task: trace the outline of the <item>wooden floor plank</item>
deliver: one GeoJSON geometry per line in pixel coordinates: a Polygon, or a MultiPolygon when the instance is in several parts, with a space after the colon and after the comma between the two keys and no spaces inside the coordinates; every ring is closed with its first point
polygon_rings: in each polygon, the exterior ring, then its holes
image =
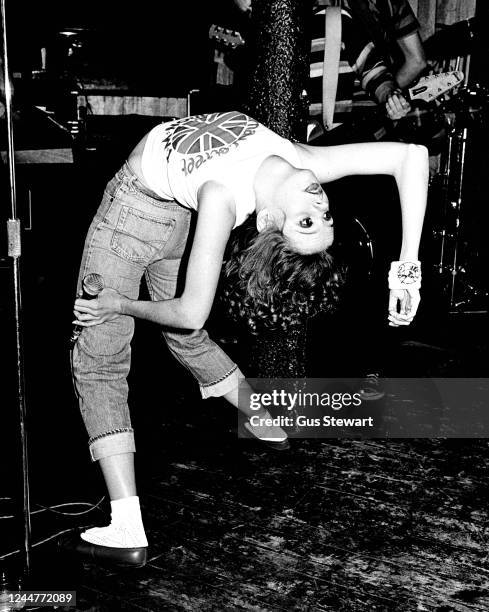
{"type": "MultiPolygon", "coordinates": [[[[217,572],[224,575],[226,568],[232,567],[231,556],[254,556],[253,569],[261,567],[263,558],[282,575],[285,566],[290,573],[285,576],[286,585],[296,584],[300,574],[300,584],[307,584],[311,573],[315,583],[327,583],[329,595],[325,605],[331,605],[331,563],[343,580],[336,588],[344,592],[363,583],[367,590],[362,596],[378,602],[384,592],[387,600],[396,589],[398,599],[404,595],[406,605],[410,605],[408,593],[414,589],[417,593],[417,602],[424,606],[438,606],[449,597],[453,610],[483,610],[487,603],[484,560],[479,565],[479,573],[483,578],[478,582],[468,579],[478,570],[474,553],[479,544],[472,542],[473,522],[460,522],[452,524],[460,537],[439,539],[425,509],[409,519],[417,528],[409,537],[408,551],[401,548],[407,534],[396,539],[392,526],[397,512],[402,527],[406,522],[406,492],[412,487],[413,479],[374,473],[351,472],[346,482],[344,472],[352,466],[344,461],[342,468],[324,478],[319,485],[297,484],[279,498],[274,498],[274,487],[280,487],[280,472],[273,469],[260,479],[260,485],[238,478],[235,482],[221,470],[203,474],[195,465],[192,470],[177,464],[171,467],[169,482],[151,483],[159,492],[155,499],[167,505],[164,514],[193,512],[198,515],[189,534],[179,525],[179,536],[190,542],[195,539],[205,548],[217,548],[224,557],[215,560],[217,572]],[[382,528],[381,538],[385,540],[386,526],[390,523],[390,537],[386,540],[397,545],[390,549],[384,547],[377,556],[358,549],[359,532],[382,528]],[[469,584],[473,603],[465,603],[456,599],[462,584],[469,584]],[[296,505],[299,500],[304,505],[307,498],[307,505],[316,507],[317,521],[313,512],[301,518],[296,505]],[[400,484],[405,488],[400,495],[402,502],[385,502],[393,497],[393,491],[385,489],[400,484]],[[447,560],[436,563],[441,545],[448,549],[447,560]],[[287,532],[287,547],[277,551],[275,546],[287,532]],[[322,549],[322,554],[310,559],[313,542],[322,549]],[[328,511],[339,507],[342,511],[329,520],[328,511]],[[365,575],[366,566],[373,570],[373,578],[365,575]],[[262,503],[266,499],[267,512],[261,512],[262,503]],[[421,546],[413,547],[418,538],[418,526],[421,546]],[[337,488],[324,486],[325,482],[333,483],[337,488]],[[427,541],[426,532],[432,533],[431,542],[427,541]],[[303,564],[314,567],[306,572],[303,564]],[[347,519],[345,528],[339,520],[347,519]],[[325,557],[331,562],[323,567],[325,557]],[[287,564],[286,555],[292,555],[287,564]]],[[[453,494],[467,495],[464,486],[470,491],[472,483],[466,480],[461,488],[452,479],[445,495],[453,501],[453,494]]],[[[378,544],[379,536],[365,538],[366,551],[378,544]]],[[[381,454],[371,461],[380,469],[384,468],[381,454]]],[[[319,590],[310,589],[318,606],[322,596],[319,590]]],[[[283,586],[269,577],[268,584],[283,586]]],[[[442,524],[440,529],[443,535],[449,526],[442,524]]],[[[163,553],[154,563],[164,563],[163,553]]],[[[261,593],[266,592],[266,586],[260,583],[261,593]]],[[[292,601],[292,591],[286,595],[292,601]]],[[[339,453],[337,448],[327,452],[339,453]]],[[[472,513],[468,518],[478,517],[472,513]]]]}

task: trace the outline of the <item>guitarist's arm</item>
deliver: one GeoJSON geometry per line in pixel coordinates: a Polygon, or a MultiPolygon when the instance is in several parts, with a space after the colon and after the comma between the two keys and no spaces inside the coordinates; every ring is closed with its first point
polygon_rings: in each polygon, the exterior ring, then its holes
{"type": "Polygon", "coordinates": [[[421,76],[421,74],[426,67],[426,60],[422,43],[419,34],[420,24],[408,0],[396,0],[396,2],[390,4],[391,12],[390,21],[392,36],[403,54],[404,60],[402,65],[398,68],[395,76],[398,84],[403,89],[409,86],[421,76]]]}
{"type": "Polygon", "coordinates": [[[423,46],[419,35],[416,31],[396,41],[403,54],[404,58],[404,62],[395,75],[397,82],[401,88],[405,88],[417,79],[426,68],[427,64],[423,46]]]}
{"type": "Polygon", "coordinates": [[[389,118],[393,120],[400,119],[410,111],[410,105],[399,90],[391,70],[375,45],[368,35],[363,23],[354,13],[350,14],[342,11],[342,23],[343,29],[342,34],[346,55],[350,65],[356,73],[361,82],[362,88],[380,105],[384,105],[389,118]]]}

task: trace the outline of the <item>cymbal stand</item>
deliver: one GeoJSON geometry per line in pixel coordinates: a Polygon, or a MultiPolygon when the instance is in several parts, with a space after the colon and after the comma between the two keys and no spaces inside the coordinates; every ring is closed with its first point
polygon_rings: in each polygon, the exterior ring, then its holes
{"type": "MultiPolygon", "coordinates": [[[[469,116],[459,112],[446,114],[447,128],[446,150],[442,151],[440,176],[442,220],[440,228],[434,232],[434,236],[440,239],[439,254],[435,266],[442,279],[448,298],[448,305],[451,313],[486,312],[477,308],[476,303],[488,295],[477,283],[473,284],[467,276],[468,266],[466,247],[463,234],[464,214],[463,199],[464,182],[466,166],[467,146],[469,134],[469,116]]],[[[470,55],[448,59],[444,70],[455,69],[464,71],[464,83],[461,92],[469,90],[469,78],[471,59],[470,55]]]]}
{"type": "Polygon", "coordinates": [[[450,172],[450,162],[452,157],[453,143],[454,139],[453,134],[453,126],[447,134],[447,147],[444,158],[442,155],[442,178],[441,187],[443,206],[443,210],[442,212],[445,223],[440,229],[441,230],[435,232],[435,237],[437,233],[441,238],[439,262],[437,266],[439,274],[443,274],[445,266],[445,259],[448,236],[448,229],[446,226],[446,221],[448,217],[449,207],[449,194],[450,172]]]}
{"type": "Polygon", "coordinates": [[[457,147],[455,151],[457,167],[457,174],[455,178],[455,190],[456,188],[455,198],[449,202],[455,213],[454,226],[454,234],[453,238],[454,244],[451,266],[451,276],[449,292],[450,296],[450,308],[457,308],[456,299],[457,275],[464,270],[460,268],[459,261],[459,253],[461,233],[462,211],[462,194],[466,154],[467,135],[469,130],[464,126],[461,130],[456,130],[452,138],[455,138],[457,147]]]}
{"type": "Polygon", "coordinates": [[[480,305],[487,299],[487,293],[481,285],[484,280],[476,278],[473,282],[468,274],[470,270],[469,265],[476,263],[474,254],[469,256],[467,252],[467,246],[464,236],[464,210],[463,199],[464,181],[466,166],[467,147],[469,132],[467,125],[463,125],[459,127],[452,125],[448,133],[446,149],[442,161],[441,181],[442,219],[441,227],[433,232],[434,237],[440,239],[439,254],[435,266],[443,282],[443,286],[448,298],[448,306],[452,314],[473,313],[483,313],[488,311],[480,305]]]}

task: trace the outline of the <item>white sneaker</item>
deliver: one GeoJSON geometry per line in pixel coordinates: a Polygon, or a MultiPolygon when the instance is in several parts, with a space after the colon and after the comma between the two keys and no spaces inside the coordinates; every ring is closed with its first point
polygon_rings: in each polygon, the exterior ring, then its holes
{"type": "Polygon", "coordinates": [[[81,539],[93,544],[102,546],[118,548],[133,548],[148,547],[147,539],[143,527],[131,529],[124,525],[116,524],[111,524],[105,527],[97,527],[91,528],[80,534],[81,539]]]}

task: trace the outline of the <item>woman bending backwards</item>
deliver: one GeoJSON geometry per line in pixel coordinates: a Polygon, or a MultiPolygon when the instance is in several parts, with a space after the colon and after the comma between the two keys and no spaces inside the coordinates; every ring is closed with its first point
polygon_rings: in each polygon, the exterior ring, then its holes
{"type": "MultiPolygon", "coordinates": [[[[393,262],[389,276],[390,298],[387,316],[391,325],[409,325],[419,305],[420,267],[417,259],[427,195],[428,159],[425,147],[395,143],[380,143],[318,147],[289,142],[241,112],[227,112],[183,118],[158,125],[145,136],[109,184],[87,236],[78,283],[89,273],[102,274],[106,287],[95,300],[75,300],[76,322],[85,327],[73,350],[73,370],[81,412],[90,437],[89,446],[92,459],[99,462],[111,497],[111,525],[84,531],[78,550],[123,565],[144,565],[147,546],[134,479],[134,437],[127,404],[127,376],[130,366],[130,347],[135,317],[158,323],[171,352],[196,377],[203,397],[222,396],[238,408],[238,385],[244,374],[203,330],[213,302],[226,246],[232,230],[256,212],[256,230],[245,250],[236,255],[240,268],[230,265],[246,288],[248,300],[256,300],[258,308],[274,312],[274,299],[292,293],[298,308],[315,298],[318,303],[334,293],[335,279],[327,250],[333,242],[333,220],[322,184],[353,174],[394,176],[399,190],[402,213],[402,243],[398,262],[393,262]],[[186,246],[192,210],[198,214],[182,292],[176,293],[177,278],[186,246]],[[138,301],[140,279],[144,273],[152,301],[138,301]]],[[[287,446],[286,434],[280,427],[253,427],[246,421],[247,433],[282,448],[287,446]]],[[[248,416],[252,413],[240,404],[239,408],[248,416]]],[[[253,414],[269,416],[264,409],[253,414]]]]}

